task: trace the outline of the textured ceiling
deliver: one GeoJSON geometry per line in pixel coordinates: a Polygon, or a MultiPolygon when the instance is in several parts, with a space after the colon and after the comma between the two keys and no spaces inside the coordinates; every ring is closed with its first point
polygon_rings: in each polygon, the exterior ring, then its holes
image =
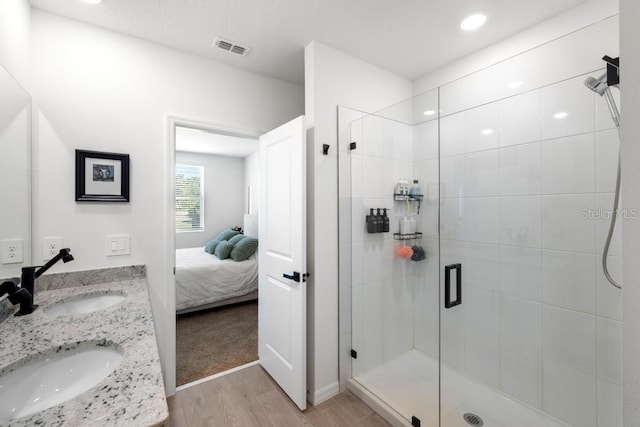
{"type": "Polygon", "coordinates": [[[302,85],[304,78],[304,46],[316,40],[412,80],[483,47],[487,46],[581,3],[586,0],[105,0],[99,5],[88,5],[79,0],[29,0],[33,7],[189,52],[252,71],[302,85]],[[477,10],[485,11],[490,18],[484,28],[471,33],[465,33],[458,28],[462,16],[477,10]],[[210,47],[217,35],[253,49],[247,58],[210,47]]]}

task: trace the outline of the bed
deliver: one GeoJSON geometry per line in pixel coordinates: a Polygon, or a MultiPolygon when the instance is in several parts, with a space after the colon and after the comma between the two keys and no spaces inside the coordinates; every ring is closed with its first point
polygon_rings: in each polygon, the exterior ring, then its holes
{"type": "MultiPolygon", "coordinates": [[[[176,249],[176,308],[177,314],[181,314],[229,304],[257,299],[258,295],[258,267],[257,252],[246,260],[237,262],[231,259],[220,260],[217,256],[204,251],[203,247],[176,249]]],[[[245,234],[248,226],[252,228],[248,222],[255,220],[252,218],[245,218],[245,234]]],[[[251,234],[257,235],[257,231],[252,231],[251,234]]]]}

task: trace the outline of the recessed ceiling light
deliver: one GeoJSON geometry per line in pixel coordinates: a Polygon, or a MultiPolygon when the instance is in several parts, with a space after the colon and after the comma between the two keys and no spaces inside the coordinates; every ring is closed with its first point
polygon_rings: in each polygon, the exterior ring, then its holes
{"type": "Polygon", "coordinates": [[[85,3],[90,4],[98,4],[102,2],[102,0],[83,0],[85,3]]]}
{"type": "Polygon", "coordinates": [[[480,132],[484,135],[488,135],[486,136],[493,134],[494,132],[494,130],[489,128],[490,129],[485,129],[480,132]]]}
{"type": "Polygon", "coordinates": [[[470,31],[477,29],[486,23],[487,17],[484,13],[476,12],[464,18],[460,25],[461,30],[470,31]]]}
{"type": "Polygon", "coordinates": [[[433,110],[427,110],[422,113],[426,116],[430,116],[435,114],[437,112],[433,110]]]}
{"type": "Polygon", "coordinates": [[[568,113],[563,111],[555,114],[552,116],[556,119],[563,119],[567,117],[568,113]]]}
{"type": "Polygon", "coordinates": [[[519,81],[515,81],[509,82],[506,86],[507,88],[514,89],[519,87],[523,85],[523,82],[518,80],[519,81]]]}

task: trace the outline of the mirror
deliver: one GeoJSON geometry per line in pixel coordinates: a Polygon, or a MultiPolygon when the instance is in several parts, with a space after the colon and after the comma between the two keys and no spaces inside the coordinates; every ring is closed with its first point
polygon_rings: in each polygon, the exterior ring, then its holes
{"type": "Polygon", "coordinates": [[[7,70],[0,66],[0,253],[0,278],[20,276],[20,270],[23,265],[31,265],[31,99],[29,94],[24,90],[7,70]]]}

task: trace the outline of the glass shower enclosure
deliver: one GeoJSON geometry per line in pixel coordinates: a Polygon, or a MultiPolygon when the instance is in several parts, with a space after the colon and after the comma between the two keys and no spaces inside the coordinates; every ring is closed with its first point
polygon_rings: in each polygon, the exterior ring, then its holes
{"type": "MultiPolygon", "coordinates": [[[[350,317],[341,323],[341,377],[351,390],[382,411],[392,424],[430,426],[621,426],[621,293],[604,279],[600,261],[606,237],[613,201],[619,141],[617,131],[603,100],[583,85],[586,78],[600,76],[600,68],[537,81],[521,81],[503,71],[496,80],[493,67],[371,114],[341,108],[340,196],[341,278],[341,314],[350,317]],[[473,89],[483,82],[483,90],[473,89]]],[[[614,278],[620,279],[620,241],[617,229],[609,254],[609,267],[614,278]]],[[[523,57],[495,66],[504,71],[531,59],[523,57]]]]}

